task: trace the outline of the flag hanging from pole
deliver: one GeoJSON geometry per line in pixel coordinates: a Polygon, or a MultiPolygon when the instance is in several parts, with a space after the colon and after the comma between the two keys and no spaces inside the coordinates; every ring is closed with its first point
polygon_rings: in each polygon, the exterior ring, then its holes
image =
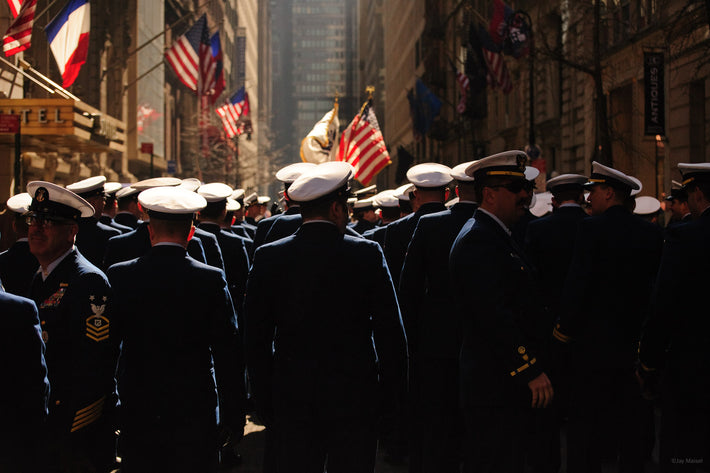
{"type": "Polygon", "coordinates": [[[204,93],[210,97],[210,103],[214,103],[225,88],[225,82],[223,70],[223,55],[222,53],[219,32],[217,31],[212,36],[210,40],[210,54],[207,58],[207,62],[203,65],[204,75],[204,93]]]}
{"type": "Polygon", "coordinates": [[[456,109],[459,114],[465,113],[466,109],[467,93],[469,89],[470,82],[468,76],[464,73],[456,70],[456,80],[459,86],[461,95],[460,101],[457,105],[456,109]]]}
{"type": "Polygon", "coordinates": [[[204,13],[188,31],[177,39],[165,54],[166,59],[181,82],[200,96],[205,89],[205,68],[209,66],[211,55],[211,48],[206,16],[204,13]],[[202,90],[198,90],[198,83],[202,83],[202,90]]]}
{"type": "MultiPolygon", "coordinates": [[[[15,20],[11,23],[3,39],[3,50],[7,58],[8,57],[25,50],[31,46],[31,38],[32,30],[36,8],[36,0],[24,0],[21,5],[20,9],[16,16],[15,20]]],[[[11,4],[15,2],[10,0],[11,4]]]]}
{"type": "Polygon", "coordinates": [[[302,141],[301,145],[300,156],[303,161],[318,164],[334,160],[338,150],[337,141],[339,128],[338,109],[338,103],[336,102],[333,109],[325,114],[302,141]]]}
{"type": "Polygon", "coordinates": [[[372,99],[368,99],[362,110],[342,133],[337,156],[337,160],[347,162],[355,168],[354,177],[366,187],[377,173],[391,163],[389,155],[372,106],[372,99]]]}
{"type": "Polygon", "coordinates": [[[17,17],[21,8],[22,2],[22,0],[7,0],[11,11],[12,17],[15,18],[17,17]]]}
{"type": "Polygon", "coordinates": [[[88,54],[90,23],[90,5],[88,0],[70,0],[65,6],[50,22],[45,28],[51,50],[63,79],[62,87],[66,88],[70,87],[78,76],[81,67],[85,62],[88,54]]]}
{"type": "Polygon", "coordinates": [[[249,104],[248,95],[242,86],[236,93],[231,96],[227,103],[221,106],[215,110],[222,120],[223,126],[228,138],[232,138],[239,135],[243,132],[243,128],[239,122],[241,117],[249,114],[249,104]]]}

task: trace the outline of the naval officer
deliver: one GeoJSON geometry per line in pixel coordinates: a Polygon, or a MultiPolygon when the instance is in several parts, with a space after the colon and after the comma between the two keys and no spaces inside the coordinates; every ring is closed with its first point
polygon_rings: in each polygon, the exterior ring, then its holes
{"type": "Polygon", "coordinates": [[[547,342],[549,335],[545,310],[536,282],[536,274],[512,236],[512,227],[525,212],[530,199],[530,187],[526,175],[526,153],[517,150],[496,154],[473,162],[464,172],[474,178],[476,200],[480,206],[469,221],[462,228],[451,249],[449,264],[456,307],[462,317],[462,344],[460,358],[461,397],[467,436],[465,447],[467,471],[498,473],[523,472],[528,446],[537,433],[531,428],[534,409],[548,407],[555,393],[547,374],[547,342]]]}
{"type": "Polygon", "coordinates": [[[28,237],[27,212],[32,200],[31,196],[25,192],[10,197],[7,202],[7,208],[13,214],[12,227],[15,234],[16,240],[9,249],[0,254],[0,283],[7,292],[24,297],[28,296],[31,283],[39,264],[29,248],[28,237]]]}
{"type": "Polygon", "coordinates": [[[594,161],[592,165],[592,174],[586,184],[592,217],[580,220],[574,249],[559,308],[558,320],[553,334],[556,341],[569,347],[574,368],[569,372],[571,389],[568,429],[568,471],[599,472],[603,463],[618,461],[621,471],[642,471],[648,455],[648,436],[652,434],[653,406],[641,397],[634,374],[642,323],[648,315],[649,303],[660,260],[663,241],[662,228],[634,215],[627,205],[633,190],[640,189],[639,180],[618,170],[594,161]]]}
{"type": "Polygon", "coordinates": [[[43,472],[85,471],[106,471],[112,465],[115,455],[115,443],[112,410],[115,406],[115,384],[114,375],[118,353],[118,346],[113,330],[116,320],[111,310],[112,293],[106,276],[77,251],[74,241],[79,230],[78,219],[93,217],[94,209],[88,202],[69,190],[48,182],[34,181],[28,184],[27,191],[33,198],[29,211],[29,247],[41,265],[31,285],[30,294],[38,308],[43,340],[46,346],[46,360],[51,390],[49,412],[39,457],[43,472]]]}
{"type": "Polygon", "coordinates": [[[216,470],[220,445],[238,442],[242,438],[245,415],[244,365],[241,340],[230,295],[222,271],[188,257],[186,249],[193,227],[194,214],[205,207],[206,200],[195,192],[171,187],[158,187],[142,191],[138,198],[150,218],[149,230],[151,249],[138,259],[114,265],[107,270],[116,294],[115,312],[122,318],[116,332],[122,343],[118,384],[122,407],[121,441],[123,457],[121,469],[124,473],[155,471],[188,472],[212,472],[216,470]]]}
{"type": "Polygon", "coordinates": [[[399,284],[400,303],[410,351],[410,395],[412,405],[409,468],[409,472],[460,472],[460,452],[462,429],[460,423],[458,358],[460,350],[460,317],[454,305],[451,281],[449,275],[449,251],[461,228],[471,218],[477,206],[472,177],[464,173],[471,163],[467,162],[454,167],[451,172],[459,199],[450,209],[422,216],[418,222],[407,251],[399,284]]]}
{"type": "Polygon", "coordinates": [[[706,399],[710,386],[708,339],[710,332],[710,322],[705,311],[698,309],[707,306],[706,296],[710,283],[707,271],[710,255],[707,243],[710,237],[710,163],[678,163],[683,179],[683,189],[686,193],[688,206],[693,218],[690,222],[677,224],[668,229],[649,317],[645,324],[639,347],[640,366],[638,372],[646,397],[654,397],[661,393],[661,467],[670,471],[694,471],[700,467],[706,467],[710,457],[710,408],[706,399]]]}
{"type": "Polygon", "coordinates": [[[303,223],[295,234],[258,248],[249,278],[245,306],[245,332],[247,364],[259,415],[275,435],[275,453],[278,471],[324,471],[324,465],[329,473],[374,471],[378,421],[391,410],[401,396],[406,378],[406,341],[393,285],[381,250],[375,243],[345,235],[348,218],[347,200],[352,167],[345,162],[327,162],[300,176],[288,190],[289,199],[300,203],[303,223]],[[349,302],[347,294],[353,291],[370,296],[349,302]],[[281,287],[279,298],[271,295],[272,287],[281,287]]]}
{"type": "Polygon", "coordinates": [[[103,270],[103,257],[107,242],[112,237],[123,234],[120,230],[111,227],[100,222],[99,217],[103,214],[105,196],[104,187],[106,180],[105,176],[94,176],[66,186],[66,188],[83,198],[96,210],[93,216],[79,219],[79,231],[76,238],[76,245],[80,252],[93,264],[103,270]]]}

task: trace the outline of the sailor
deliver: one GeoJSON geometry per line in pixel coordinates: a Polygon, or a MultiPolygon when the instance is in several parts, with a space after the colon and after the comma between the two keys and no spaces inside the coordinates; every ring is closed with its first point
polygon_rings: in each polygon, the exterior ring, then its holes
{"type": "Polygon", "coordinates": [[[116,195],[118,210],[114,218],[114,222],[133,229],[137,228],[140,222],[141,213],[137,201],[137,196],[140,191],[137,189],[130,186],[126,186],[116,192],[116,195]]]}
{"type": "Polygon", "coordinates": [[[394,281],[397,286],[406,251],[419,219],[423,215],[446,210],[444,203],[447,199],[448,185],[452,180],[450,167],[436,163],[422,163],[414,166],[407,171],[407,178],[415,187],[412,193],[417,208],[414,213],[389,224],[386,230],[384,252],[394,281]]]}
{"type": "Polygon", "coordinates": [[[459,358],[461,330],[459,312],[455,309],[449,270],[449,254],[453,243],[461,228],[471,217],[477,207],[473,178],[464,172],[472,162],[456,165],[451,171],[459,201],[449,209],[422,216],[419,220],[407,250],[399,285],[400,303],[410,354],[410,394],[412,406],[409,463],[409,472],[459,472],[463,428],[459,406],[459,358]]]}
{"type": "Polygon", "coordinates": [[[253,240],[255,236],[255,229],[256,228],[244,221],[245,207],[245,193],[244,189],[236,189],[230,198],[240,204],[239,208],[233,213],[234,221],[230,224],[233,232],[243,237],[253,240]]]}
{"type": "Polygon", "coordinates": [[[104,207],[103,212],[99,218],[100,223],[117,229],[123,233],[127,233],[133,229],[133,228],[118,223],[113,220],[118,211],[118,201],[116,195],[117,192],[123,188],[122,184],[118,182],[104,182],[104,207]]]}
{"type": "MultiPolygon", "coordinates": [[[[148,228],[149,222],[143,218],[134,231],[110,239],[105,247],[104,264],[106,268],[115,263],[140,257],[150,249],[150,240],[148,228]]],[[[139,208],[137,197],[140,192],[155,187],[171,187],[180,185],[181,179],[167,177],[152,178],[137,182],[119,192],[130,190],[130,199],[135,195],[137,209],[139,208]]],[[[201,262],[206,262],[205,253],[202,243],[199,238],[193,235],[188,242],[188,252],[192,257],[201,262]]],[[[119,194],[119,206],[122,199],[119,194]]]]}
{"type": "Polygon", "coordinates": [[[526,176],[527,154],[514,150],[500,153],[475,161],[466,168],[466,174],[474,178],[475,200],[480,206],[462,228],[451,249],[449,265],[456,308],[462,316],[462,344],[460,358],[461,400],[468,437],[465,444],[467,471],[494,472],[524,472],[526,449],[536,434],[526,428],[531,422],[533,410],[550,406],[555,391],[547,375],[546,345],[549,335],[544,304],[537,289],[535,271],[513,239],[511,230],[516,221],[522,217],[529,205],[531,189],[526,176]]]}
{"type": "Polygon", "coordinates": [[[668,227],[672,226],[678,223],[690,221],[692,218],[687,201],[687,191],[681,187],[676,181],[672,181],[674,185],[671,190],[669,195],[665,199],[670,205],[671,216],[667,226],[668,227]]]}
{"type": "Polygon", "coordinates": [[[627,205],[633,189],[640,189],[639,181],[618,170],[594,161],[592,165],[592,174],[586,184],[592,217],[580,220],[569,270],[563,289],[554,336],[557,341],[568,347],[574,370],[570,371],[571,400],[568,427],[568,471],[599,471],[603,462],[618,460],[622,470],[641,471],[649,453],[647,438],[652,433],[653,406],[642,398],[634,377],[636,354],[642,324],[648,313],[648,306],[661,255],[663,236],[661,228],[633,215],[627,205]]]}
{"type": "Polygon", "coordinates": [[[27,193],[21,193],[9,198],[7,202],[7,208],[13,214],[12,227],[15,234],[16,240],[9,249],[0,254],[0,282],[7,292],[24,297],[28,296],[31,283],[39,265],[38,261],[30,251],[28,240],[28,226],[26,222],[28,210],[32,200],[31,196],[27,193]]]}
{"type": "Polygon", "coordinates": [[[249,278],[245,307],[245,332],[247,364],[259,416],[275,434],[275,454],[278,471],[323,471],[325,466],[329,472],[374,471],[378,424],[381,414],[391,413],[406,385],[406,342],[393,285],[381,250],[375,243],[346,235],[348,183],[353,171],[349,164],[337,161],[320,164],[311,172],[304,173],[288,188],[289,199],[300,203],[303,223],[295,234],[257,249],[249,278]],[[353,291],[369,295],[354,301],[347,300],[347,293],[353,291]],[[273,287],[280,287],[279,297],[274,297],[271,292],[273,287]],[[344,291],[344,281],[348,282],[348,291],[344,291]]]}
{"type": "Polygon", "coordinates": [[[89,202],[95,210],[94,216],[79,219],[79,232],[76,238],[76,245],[79,251],[94,265],[103,269],[103,258],[107,242],[112,237],[123,234],[120,230],[99,222],[99,217],[103,214],[105,196],[104,187],[106,180],[105,176],[94,176],[66,186],[67,189],[75,193],[89,202]]]}
{"type": "Polygon", "coordinates": [[[122,343],[118,384],[122,407],[121,442],[122,459],[121,470],[126,473],[153,471],[189,472],[216,472],[220,445],[232,445],[242,438],[245,418],[244,360],[235,312],[223,273],[188,256],[186,250],[195,214],[205,207],[206,200],[194,192],[173,187],[156,187],[140,192],[138,199],[150,219],[149,231],[151,247],[141,258],[110,266],[108,275],[115,290],[115,312],[122,318],[116,332],[122,343]]]}
{"type": "Polygon", "coordinates": [[[366,232],[375,228],[379,222],[379,218],[376,213],[377,206],[375,203],[374,196],[363,199],[359,199],[353,204],[353,208],[355,221],[351,228],[358,233],[362,235],[366,232]]]}
{"type": "Polygon", "coordinates": [[[363,237],[379,243],[382,248],[384,245],[384,239],[386,231],[386,226],[390,223],[400,218],[401,214],[398,197],[396,188],[377,193],[373,198],[373,202],[380,210],[380,221],[378,226],[363,233],[363,237]]]}
{"type": "Polygon", "coordinates": [[[43,180],[28,183],[27,191],[33,198],[29,211],[29,246],[40,265],[30,290],[31,298],[38,307],[43,339],[46,346],[46,359],[51,390],[48,417],[40,454],[41,471],[106,471],[112,466],[115,455],[114,425],[112,411],[116,407],[114,375],[118,353],[118,344],[113,331],[116,320],[111,310],[112,292],[106,276],[77,250],[74,244],[81,218],[92,218],[96,211],[88,202],[71,191],[43,180]]]}

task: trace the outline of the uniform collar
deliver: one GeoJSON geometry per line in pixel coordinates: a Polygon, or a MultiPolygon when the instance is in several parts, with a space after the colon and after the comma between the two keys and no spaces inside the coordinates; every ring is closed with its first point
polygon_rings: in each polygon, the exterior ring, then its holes
{"type": "Polygon", "coordinates": [[[512,232],[511,231],[499,218],[489,211],[486,210],[480,207],[477,210],[477,212],[481,212],[487,215],[491,218],[497,223],[498,223],[508,236],[512,236],[512,232]]]}
{"type": "Polygon", "coordinates": [[[37,272],[41,274],[43,281],[47,281],[46,280],[54,269],[72,252],[75,250],[75,246],[73,244],[70,249],[53,261],[47,266],[45,271],[40,264],[39,268],[38,268],[37,272]]]}

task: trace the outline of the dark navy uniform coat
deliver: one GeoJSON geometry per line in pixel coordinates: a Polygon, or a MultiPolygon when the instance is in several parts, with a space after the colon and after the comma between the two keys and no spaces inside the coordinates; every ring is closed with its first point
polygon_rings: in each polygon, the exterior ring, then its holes
{"type": "Polygon", "coordinates": [[[118,212],[114,218],[114,222],[121,225],[129,227],[133,229],[137,228],[140,222],[132,213],[123,211],[124,212],[118,212]]]}
{"type": "Polygon", "coordinates": [[[699,309],[707,306],[707,293],[710,286],[707,271],[710,266],[710,208],[697,219],[676,225],[669,231],[664,247],[649,318],[645,325],[639,351],[640,360],[646,367],[660,370],[667,365],[666,385],[674,400],[679,406],[708,408],[708,393],[710,389],[710,374],[706,368],[710,363],[710,318],[705,310],[699,309]]]}
{"type": "Polygon", "coordinates": [[[424,204],[415,212],[390,223],[386,228],[384,251],[389,268],[396,285],[398,285],[401,271],[408,246],[417,224],[420,217],[424,215],[447,210],[443,203],[433,202],[424,204]]]}
{"type": "Polygon", "coordinates": [[[583,360],[596,370],[632,371],[637,357],[636,352],[643,321],[647,318],[650,299],[660,260],[663,242],[663,232],[660,227],[634,215],[620,204],[610,208],[601,215],[583,219],[579,224],[574,253],[564,288],[559,323],[555,333],[558,339],[568,337],[579,342],[578,351],[583,360]]]}
{"type": "Polygon", "coordinates": [[[351,227],[354,231],[361,235],[362,235],[367,231],[376,228],[376,223],[369,222],[363,219],[364,220],[359,220],[356,224],[351,227]]]}
{"type": "Polygon", "coordinates": [[[13,294],[21,296],[28,296],[31,283],[34,276],[39,266],[37,260],[29,249],[29,245],[26,239],[25,240],[16,242],[7,250],[0,254],[0,280],[6,291],[13,294]]]}
{"type": "MultiPolygon", "coordinates": [[[[559,313],[558,308],[564,284],[571,261],[580,220],[588,217],[587,213],[579,206],[565,206],[555,209],[552,214],[528,222],[525,240],[524,251],[538,271],[541,278],[541,289],[545,299],[545,303],[550,309],[551,316],[555,317],[559,313]]],[[[553,325],[549,325],[551,330],[553,325]]]]}
{"type": "Polygon", "coordinates": [[[199,227],[195,227],[194,237],[197,236],[201,242],[205,253],[205,262],[209,265],[222,270],[225,271],[225,264],[221,250],[221,246],[218,241],[217,236],[211,233],[205,231],[199,227]]]}
{"type": "MultiPolygon", "coordinates": [[[[107,243],[104,258],[104,265],[107,268],[116,263],[129,260],[140,257],[149,251],[151,247],[150,237],[147,226],[148,222],[141,222],[139,226],[133,231],[126,234],[111,238],[107,243]]],[[[201,262],[206,262],[205,255],[201,241],[198,237],[193,236],[188,245],[188,252],[192,257],[201,262]]]]}
{"type": "Polygon", "coordinates": [[[94,265],[103,270],[103,258],[107,243],[111,237],[118,236],[122,234],[119,230],[103,224],[99,222],[92,217],[88,218],[83,218],[79,220],[79,229],[76,238],[76,245],[80,252],[85,257],[94,265]]]}
{"type": "Polygon", "coordinates": [[[462,315],[462,344],[460,360],[461,388],[463,406],[480,407],[490,406],[523,407],[531,405],[531,392],[527,383],[545,371],[544,365],[550,328],[544,322],[547,318],[536,283],[534,270],[512,238],[491,216],[478,209],[470,220],[464,225],[452,246],[449,263],[457,307],[462,315]]]}
{"type": "Polygon", "coordinates": [[[109,215],[104,214],[99,217],[99,222],[103,224],[119,230],[122,234],[127,233],[133,230],[133,228],[125,225],[120,224],[114,221],[109,215]]]}
{"type": "Polygon", "coordinates": [[[300,206],[292,205],[283,213],[262,219],[257,224],[255,234],[253,239],[254,243],[254,250],[256,249],[264,243],[267,235],[273,224],[276,220],[284,216],[300,214],[300,206]]]}
{"type": "Polygon", "coordinates": [[[377,242],[384,249],[386,230],[387,225],[382,225],[368,231],[363,234],[363,237],[369,240],[377,242]]]}
{"type": "Polygon", "coordinates": [[[112,292],[105,275],[74,249],[59,263],[44,281],[40,272],[35,276],[31,289],[31,297],[38,306],[43,339],[46,346],[46,359],[51,390],[48,424],[52,437],[58,442],[69,441],[73,444],[93,442],[91,425],[102,421],[105,411],[110,409],[115,389],[114,375],[118,353],[118,345],[114,334],[115,318],[111,310],[112,292]],[[75,440],[83,437],[83,441],[75,440]]]}
{"type": "Polygon", "coordinates": [[[217,239],[221,249],[221,253],[224,258],[225,264],[225,273],[229,289],[233,302],[238,314],[242,309],[247,277],[248,277],[249,263],[247,252],[242,239],[230,232],[221,230],[218,224],[207,222],[202,222],[199,227],[205,232],[214,235],[217,239]]]}
{"type": "Polygon", "coordinates": [[[0,471],[15,472],[32,472],[33,450],[38,442],[42,424],[46,418],[50,390],[45,359],[45,347],[41,337],[40,321],[35,303],[31,300],[0,291],[0,324],[2,328],[0,332],[0,376],[3,380],[3,387],[0,391],[0,471]]]}
{"type": "Polygon", "coordinates": [[[294,419],[316,412],[319,419],[359,418],[370,423],[384,400],[389,406],[400,393],[406,378],[406,340],[392,282],[379,245],[361,239],[341,235],[335,226],[325,222],[303,224],[296,234],[257,249],[250,274],[245,305],[245,330],[247,365],[258,409],[268,422],[274,415],[294,419]],[[347,295],[353,292],[368,295],[351,301],[347,295]],[[280,297],[272,297],[273,287],[281,287],[280,297]]]}
{"type": "Polygon", "coordinates": [[[477,206],[473,203],[457,203],[450,209],[423,216],[419,220],[406,254],[399,285],[400,304],[412,359],[420,358],[458,359],[460,335],[460,316],[455,309],[451,280],[449,274],[449,254],[454,241],[465,223],[471,218],[477,206]]]}
{"type": "MultiPolygon", "coordinates": [[[[201,442],[201,437],[209,438],[216,453],[217,403],[222,424],[241,435],[245,418],[245,399],[243,351],[231,298],[222,272],[188,256],[184,248],[169,244],[155,246],[138,259],[114,265],[107,272],[115,292],[116,313],[121,314],[121,323],[117,330],[122,342],[118,386],[122,407],[123,430],[127,444],[126,462],[131,451],[131,466],[150,458],[162,458],[165,466],[176,460],[165,457],[176,448],[190,449],[201,442]],[[181,438],[170,439],[174,432],[179,432],[181,438]],[[156,437],[152,440],[143,435],[147,432],[156,437]],[[163,450],[157,445],[166,445],[163,450]]],[[[200,471],[209,471],[204,464],[200,471]]]]}

